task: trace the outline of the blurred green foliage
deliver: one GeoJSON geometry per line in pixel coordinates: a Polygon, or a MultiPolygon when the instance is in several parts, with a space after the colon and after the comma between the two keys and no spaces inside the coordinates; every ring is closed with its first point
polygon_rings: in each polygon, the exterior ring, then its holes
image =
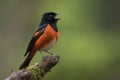
{"type": "MultiPolygon", "coordinates": [[[[48,12],[55,11],[53,12],[57,12],[61,13],[57,16],[61,18],[61,19],[58,23],[59,33],[60,31],[60,36],[58,41],[54,48],[50,51],[54,52],[60,56],[60,62],[54,67],[50,73],[45,76],[45,80],[120,80],[120,25],[120,9],[119,11],[120,4],[119,6],[120,1],[118,0],[110,1],[112,0],[29,0],[31,1],[24,0],[26,1],[20,0],[1,0],[0,3],[0,45],[0,79],[3,79],[9,75],[11,70],[18,70],[19,65],[23,62],[25,58],[23,57],[27,46],[35,30],[39,24],[41,17],[43,13],[48,12]]],[[[31,65],[35,63],[40,61],[41,56],[42,55],[38,52],[32,61],[31,65]]],[[[49,54],[44,53],[47,55],[49,54]]]]}

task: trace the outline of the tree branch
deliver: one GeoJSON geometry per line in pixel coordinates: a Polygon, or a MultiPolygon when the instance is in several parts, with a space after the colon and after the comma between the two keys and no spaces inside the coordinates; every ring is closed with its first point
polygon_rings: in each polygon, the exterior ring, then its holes
{"type": "Polygon", "coordinates": [[[50,71],[52,67],[53,67],[57,64],[59,60],[59,56],[53,55],[51,56],[47,56],[38,64],[31,66],[26,69],[19,70],[18,72],[12,72],[10,76],[3,80],[42,80],[42,79],[45,75],[46,73],[50,71]]]}

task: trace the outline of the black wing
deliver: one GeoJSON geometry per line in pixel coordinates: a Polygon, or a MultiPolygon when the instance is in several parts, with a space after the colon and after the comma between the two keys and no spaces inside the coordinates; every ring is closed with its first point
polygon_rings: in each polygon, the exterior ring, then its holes
{"type": "Polygon", "coordinates": [[[37,33],[37,35],[34,34],[31,40],[30,41],[25,54],[24,56],[26,56],[28,52],[30,52],[33,48],[33,46],[40,36],[44,33],[46,25],[45,27],[45,24],[43,28],[43,26],[37,29],[35,33],[37,33]]]}

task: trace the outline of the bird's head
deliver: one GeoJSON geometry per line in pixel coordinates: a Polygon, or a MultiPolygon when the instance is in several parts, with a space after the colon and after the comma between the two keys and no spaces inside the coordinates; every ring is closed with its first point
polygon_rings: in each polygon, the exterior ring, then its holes
{"type": "Polygon", "coordinates": [[[52,12],[47,12],[49,13],[44,13],[43,17],[44,21],[45,19],[46,21],[51,23],[52,22],[53,23],[58,21],[59,19],[60,18],[55,18],[57,14],[58,13],[52,12]]]}

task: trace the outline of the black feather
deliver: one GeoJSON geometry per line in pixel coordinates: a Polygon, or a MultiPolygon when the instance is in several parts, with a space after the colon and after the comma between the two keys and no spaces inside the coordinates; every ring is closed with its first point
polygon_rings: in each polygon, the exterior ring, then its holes
{"type": "Polygon", "coordinates": [[[32,50],[35,43],[42,34],[44,33],[45,29],[45,28],[42,29],[36,32],[40,32],[39,33],[37,36],[33,36],[32,39],[31,39],[26,51],[25,55],[23,56],[26,56],[28,52],[30,52],[32,50]]]}

